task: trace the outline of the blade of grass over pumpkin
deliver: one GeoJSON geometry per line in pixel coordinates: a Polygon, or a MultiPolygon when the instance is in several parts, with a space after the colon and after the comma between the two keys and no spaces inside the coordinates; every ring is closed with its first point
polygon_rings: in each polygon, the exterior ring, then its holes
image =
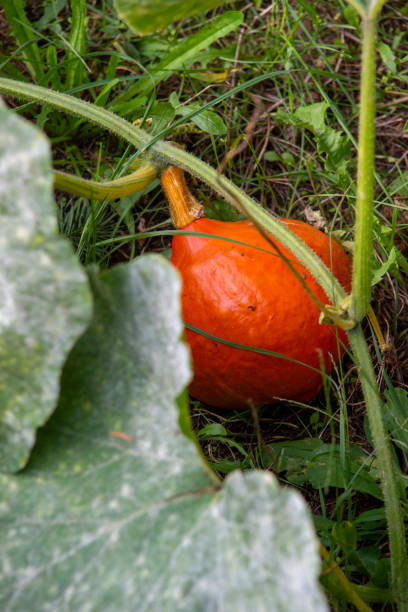
{"type": "MultiPolygon", "coordinates": [[[[185,230],[154,230],[118,236],[103,240],[98,241],[95,246],[105,246],[111,244],[117,244],[119,249],[124,243],[142,239],[166,236],[172,236],[180,234],[195,237],[207,238],[229,242],[266,253],[274,257],[280,257],[280,255],[275,252],[269,251],[260,247],[227,237],[200,232],[185,230]]],[[[292,261],[298,265],[304,265],[299,262],[292,261]]],[[[306,266],[302,266],[306,269],[306,266]]]]}
{"type": "Polygon", "coordinates": [[[211,239],[225,241],[240,245],[267,253],[274,257],[279,257],[279,255],[274,252],[266,250],[251,244],[233,239],[228,237],[200,232],[185,230],[179,230],[175,229],[171,230],[149,231],[125,235],[103,240],[98,242],[97,245],[101,246],[109,244],[122,243],[134,240],[138,240],[152,237],[165,236],[172,236],[180,234],[196,237],[210,238],[211,239]]]}
{"type": "MultiPolygon", "coordinates": [[[[283,354],[268,350],[256,347],[238,343],[216,336],[190,324],[184,323],[185,328],[209,339],[234,348],[272,357],[286,360],[302,366],[320,374],[322,374],[321,370],[303,362],[283,354]]],[[[327,377],[330,378],[334,384],[332,377],[327,377]]]]}

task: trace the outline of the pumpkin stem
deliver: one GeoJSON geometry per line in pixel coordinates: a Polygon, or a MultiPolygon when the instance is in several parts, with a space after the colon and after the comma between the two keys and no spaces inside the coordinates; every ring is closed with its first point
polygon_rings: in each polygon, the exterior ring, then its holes
{"type": "Polygon", "coordinates": [[[203,207],[194,197],[190,191],[186,183],[184,172],[181,168],[175,166],[171,166],[164,171],[161,176],[162,185],[169,201],[170,214],[173,225],[178,229],[182,229],[198,218],[204,216],[204,211],[203,207]]]}

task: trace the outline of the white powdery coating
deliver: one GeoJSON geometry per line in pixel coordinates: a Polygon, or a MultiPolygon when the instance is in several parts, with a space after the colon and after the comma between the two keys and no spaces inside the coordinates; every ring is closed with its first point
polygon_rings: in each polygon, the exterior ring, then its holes
{"type": "Polygon", "coordinates": [[[39,228],[46,233],[57,229],[56,219],[52,212],[51,205],[47,212],[44,208],[43,203],[45,194],[51,204],[52,184],[50,178],[45,176],[46,162],[49,158],[49,147],[47,141],[40,131],[28,126],[19,118],[8,112],[1,111],[4,119],[7,115],[7,123],[1,133],[0,160],[0,197],[2,204],[2,223],[8,226],[10,240],[26,243],[33,237],[39,228]]]}
{"type": "Polygon", "coordinates": [[[169,563],[169,573],[175,576],[166,585],[162,584],[155,591],[163,590],[163,602],[159,606],[161,610],[204,610],[230,612],[264,611],[269,612],[279,611],[286,612],[302,609],[302,612],[324,612],[328,608],[318,585],[320,565],[317,541],[306,504],[297,492],[280,487],[270,474],[259,472],[245,473],[235,472],[226,479],[222,494],[211,503],[194,530],[184,536],[169,563]],[[186,566],[184,577],[179,569],[186,566]],[[183,599],[180,592],[187,593],[183,599]],[[189,562],[185,562],[186,557],[190,557],[189,562]]]}
{"type": "Polygon", "coordinates": [[[322,612],[327,609],[317,583],[319,568],[317,545],[305,503],[295,492],[279,487],[273,476],[259,472],[229,475],[220,492],[207,491],[213,485],[202,466],[192,442],[180,433],[175,400],[190,377],[187,348],[181,342],[179,289],[176,272],[159,258],[151,256],[90,278],[95,292],[95,321],[75,347],[67,363],[68,381],[75,388],[62,388],[60,420],[56,414],[45,445],[20,478],[0,476],[0,500],[6,516],[0,517],[2,549],[0,557],[0,608],[9,612],[29,609],[44,610],[170,612],[285,612],[300,609],[304,612],[322,612]],[[108,435],[115,428],[127,435],[126,440],[108,435]]]}
{"type": "Polygon", "coordinates": [[[16,320],[17,310],[15,304],[15,297],[14,284],[9,281],[9,280],[2,270],[0,270],[0,329],[6,327],[13,325],[16,320]]]}
{"type": "Polygon", "coordinates": [[[17,470],[24,465],[34,440],[35,429],[45,421],[55,407],[61,367],[70,348],[89,320],[90,308],[86,278],[67,241],[58,235],[55,207],[52,197],[52,175],[48,142],[41,131],[0,105],[0,258],[1,262],[0,283],[0,469],[17,470]],[[11,410],[14,414],[14,421],[8,416],[11,410]]]}

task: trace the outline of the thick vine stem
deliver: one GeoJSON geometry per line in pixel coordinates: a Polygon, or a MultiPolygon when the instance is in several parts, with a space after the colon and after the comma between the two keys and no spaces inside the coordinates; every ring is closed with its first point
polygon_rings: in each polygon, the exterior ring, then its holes
{"type": "Polygon", "coordinates": [[[350,309],[350,314],[353,319],[360,322],[366,314],[370,303],[371,296],[373,220],[374,180],[375,115],[375,54],[376,20],[365,16],[362,20],[362,55],[360,97],[360,116],[358,146],[358,165],[355,232],[355,245],[353,261],[352,294],[350,309]]]}
{"type": "Polygon", "coordinates": [[[380,12],[386,1],[387,0],[370,0],[369,4],[367,8],[367,16],[371,18],[372,19],[376,19],[378,16],[380,12]]]}
{"type": "Polygon", "coordinates": [[[18,98],[31,100],[37,103],[48,105],[66,112],[71,115],[77,116],[116,134],[131,144],[138,148],[143,148],[148,146],[151,139],[150,135],[142,130],[135,127],[129,122],[97,105],[86,102],[74,96],[54,91],[41,86],[21,82],[6,78],[0,77],[0,92],[18,98]]]}
{"type": "MultiPolygon", "coordinates": [[[[375,49],[377,18],[385,0],[369,0],[366,5],[356,0],[362,9],[362,55],[360,93],[360,111],[355,238],[350,316],[360,322],[369,310],[371,295],[371,275],[374,184],[375,112],[375,49]]],[[[388,529],[391,557],[392,586],[394,599],[400,612],[408,610],[408,567],[406,537],[402,508],[399,496],[397,478],[393,466],[389,442],[383,420],[383,407],[376,382],[374,370],[365,339],[360,324],[348,332],[351,349],[360,371],[361,381],[366,403],[368,417],[378,462],[382,475],[381,481],[388,529]]]]}
{"type": "Polygon", "coordinates": [[[361,326],[359,325],[348,332],[348,336],[353,355],[358,366],[368,414],[370,429],[373,439],[379,467],[382,473],[381,484],[384,498],[391,554],[392,586],[395,600],[399,610],[404,611],[408,610],[408,573],[406,536],[402,510],[394,467],[388,438],[383,421],[383,405],[378,390],[374,370],[371,359],[361,326]]]}
{"type": "Polygon", "coordinates": [[[178,165],[200,178],[234,206],[239,205],[245,213],[249,214],[273,236],[291,251],[311,273],[323,289],[334,306],[342,305],[347,293],[316,254],[284,224],[272,216],[224,176],[219,175],[215,170],[194,156],[164,141],[153,142],[149,134],[109,111],[69,95],[53,91],[39,86],[15,81],[11,79],[0,78],[0,92],[20,98],[31,100],[52,106],[73,115],[78,116],[113,132],[131,144],[144,150],[149,149],[153,155],[155,164],[162,167],[178,165]]]}
{"type": "Polygon", "coordinates": [[[157,177],[158,171],[154,165],[147,164],[127,175],[111,181],[98,182],[93,180],[87,180],[72,174],[54,170],[54,188],[80,197],[93,198],[99,200],[113,200],[131,195],[144,189],[157,177]]]}

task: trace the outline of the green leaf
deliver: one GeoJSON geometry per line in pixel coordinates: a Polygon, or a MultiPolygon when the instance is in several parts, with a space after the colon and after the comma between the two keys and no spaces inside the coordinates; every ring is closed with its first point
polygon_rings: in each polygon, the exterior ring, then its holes
{"type": "MultiPolygon", "coordinates": [[[[362,449],[356,445],[349,445],[348,450],[350,462],[350,472],[352,476],[349,482],[345,479],[341,461],[340,445],[332,445],[323,443],[318,437],[301,440],[275,443],[268,445],[275,457],[275,465],[277,473],[285,473],[288,481],[299,486],[309,483],[316,489],[323,489],[327,487],[334,487],[364,492],[382,500],[382,494],[377,481],[377,475],[369,467],[368,458],[362,449]]],[[[272,461],[265,452],[264,456],[265,466],[272,461]]]]}
{"type": "Polygon", "coordinates": [[[214,436],[220,436],[224,437],[228,435],[227,430],[219,423],[209,423],[198,432],[197,436],[202,440],[210,440],[214,438],[214,436]]]}
{"type": "Polygon", "coordinates": [[[393,246],[389,253],[388,259],[378,268],[374,271],[371,282],[372,286],[373,286],[380,282],[386,273],[390,271],[390,269],[398,263],[398,252],[395,246],[393,246]]]}
{"type": "Polygon", "coordinates": [[[390,46],[383,42],[379,42],[377,45],[377,48],[380,54],[382,60],[387,69],[391,75],[395,75],[397,71],[396,58],[394,52],[390,46]]]}
{"type": "Polygon", "coordinates": [[[57,19],[59,14],[66,6],[66,0],[45,0],[42,4],[43,13],[40,19],[33,23],[36,30],[40,31],[51,22],[57,19]]]}
{"type": "Polygon", "coordinates": [[[158,133],[165,128],[174,119],[175,113],[173,106],[167,102],[156,102],[153,107],[150,113],[150,117],[152,120],[152,124],[151,133],[154,135],[158,133]]]}
{"type": "Polygon", "coordinates": [[[85,78],[85,63],[83,59],[86,49],[86,32],[87,12],[85,0],[71,0],[70,4],[71,12],[71,25],[65,59],[66,67],[66,73],[65,88],[69,90],[84,83],[85,78]]]}
{"type": "MultiPolygon", "coordinates": [[[[283,442],[279,442],[268,445],[275,458],[275,464],[276,472],[280,473],[284,472],[290,474],[302,470],[304,466],[308,463],[315,454],[325,447],[325,445],[320,438],[306,438],[306,439],[283,442]]],[[[272,465],[269,453],[265,452],[263,455],[263,464],[269,467],[272,465]]]]}
{"type": "Polygon", "coordinates": [[[333,528],[332,533],[334,539],[337,545],[339,545],[346,554],[356,550],[358,538],[357,530],[354,524],[349,521],[345,520],[336,523],[333,528]]]}
{"type": "MultiPolygon", "coordinates": [[[[203,131],[213,135],[221,136],[226,134],[227,130],[226,126],[223,120],[218,114],[211,110],[203,110],[190,119],[194,123],[203,131]]],[[[201,105],[198,103],[191,103],[191,104],[179,107],[175,109],[176,115],[187,116],[191,113],[199,110],[201,105]]]]}
{"type": "Polygon", "coordinates": [[[316,103],[305,106],[298,107],[294,114],[294,118],[299,126],[304,127],[316,134],[323,132],[326,128],[325,119],[325,114],[330,105],[326,102],[319,102],[321,103],[316,103]]]}
{"type": "Polygon", "coordinates": [[[148,74],[140,78],[135,85],[131,87],[122,95],[118,97],[112,108],[116,108],[125,101],[135,96],[139,96],[135,100],[131,100],[133,105],[137,105],[141,98],[151,92],[160,82],[169,78],[174,71],[185,69],[189,67],[195,60],[200,51],[207,48],[213,43],[239,27],[243,20],[243,13],[236,11],[229,11],[215,19],[212,23],[204,27],[196,33],[191,35],[174,46],[174,48],[157,64],[149,70],[148,74]]]}
{"type": "Polygon", "coordinates": [[[46,421],[57,404],[61,368],[74,342],[83,331],[90,318],[90,298],[86,276],[73,254],[70,243],[58,235],[55,205],[52,198],[53,179],[48,142],[40,131],[4,107],[0,100],[0,258],[2,263],[0,271],[0,470],[17,471],[25,464],[35,439],[35,430],[46,421]]]}
{"type": "Polygon", "coordinates": [[[403,451],[408,455],[408,422],[407,418],[408,414],[408,394],[406,390],[402,388],[395,388],[391,387],[385,392],[386,402],[384,410],[384,418],[386,426],[390,433],[393,440],[397,445],[403,451]]]}
{"type": "Polygon", "coordinates": [[[224,4],[227,0],[162,0],[158,3],[157,0],[114,0],[114,5],[119,17],[123,20],[140,35],[150,34],[166,27],[177,20],[210,10],[224,4]]]}
{"type": "Polygon", "coordinates": [[[232,474],[218,491],[197,453],[193,442],[180,433],[176,401],[190,377],[188,351],[180,339],[182,328],[180,316],[180,281],[176,271],[162,257],[149,255],[99,274],[91,268],[90,279],[94,295],[94,320],[73,349],[63,371],[60,406],[42,431],[27,469],[15,476],[0,476],[0,536],[2,544],[0,563],[0,607],[7,611],[48,609],[148,611],[215,610],[235,612],[264,609],[271,601],[275,610],[301,609],[317,612],[327,609],[317,584],[319,557],[311,520],[304,501],[296,492],[280,487],[271,474],[259,472],[232,474]]]}
{"type": "Polygon", "coordinates": [[[325,161],[325,169],[339,176],[345,175],[350,161],[350,147],[347,136],[327,125],[326,120],[326,113],[329,107],[328,102],[321,102],[305,106],[301,106],[293,113],[289,113],[279,109],[276,115],[276,121],[284,124],[307,129],[313,133],[317,146],[318,153],[324,157],[325,161]]]}
{"type": "Polygon", "coordinates": [[[245,218],[237,209],[230,204],[224,200],[218,200],[213,197],[212,196],[211,200],[203,201],[202,202],[205,208],[205,217],[229,222],[234,221],[241,220],[245,218]]]}
{"type": "Polygon", "coordinates": [[[306,469],[306,479],[316,489],[329,487],[333,487],[366,493],[378,499],[383,499],[382,493],[376,477],[370,471],[367,464],[367,457],[359,447],[354,445],[349,447],[350,454],[353,458],[350,462],[350,472],[352,475],[350,481],[346,481],[343,466],[342,468],[341,461],[340,449],[336,448],[320,452],[315,456],[306,469]]]}
{"type": "Polygon", "coordinates": [[[389,186],[389,190],[391,195],[408,196],[408,171],[405,170],[401,172],[400,176],[395,179],[389,186]]]}
{"type": "Polygon", "coordinates": [[[343,11],[343,15],[347,21],[349,25],[353,27],[358,30],[360,25],[360,21],[358,13],[355,8],[351,5],[349,5],[344,7],[343,11]]]}
{"type": "Polygon", "coordinates": [[[23,0],[2,0],[2,6],[9,24],[12,28],[14,36],[18,45],[21,49],[21,53],[24,59],[27,68],[35,81],[40,81],[44,75],[43,63],[37,43],[37,36],[33,31],[31,24],[26,15],[23,0]]]}
{"type": "Polygon", "coordinates": [[[378,562],[380,557],[381,552],[378,546],[369,546],[360,548],[356,551],[359,559],[363,567],[370,577],[375,571],[378,562]]]}
{"type": "Polygon", "coordinates": [[[175,114],[183,116],[189,117],[191,113],[197,113],[190,120],[197,125],[200,129],[213,135],[225,135],[227,130],[224,122],[221,117],[211,110],[203,110],[200,112],[201,105],[198,103],[193,103],[181,106],[177,93],[173,91],[168,98],[169,102],[175,110],[175,114]]]}

